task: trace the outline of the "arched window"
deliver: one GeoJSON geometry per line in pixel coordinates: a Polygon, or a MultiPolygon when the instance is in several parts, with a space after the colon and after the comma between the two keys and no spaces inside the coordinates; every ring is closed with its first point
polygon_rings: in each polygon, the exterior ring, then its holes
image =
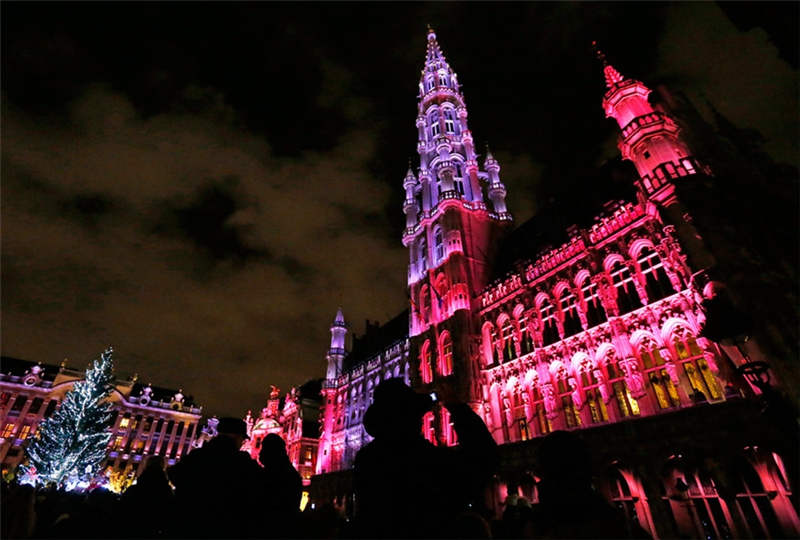
{"type": "Polygon", "coordinates": [[[435,110],[430,113],[429,118],[429,122],[431,130],[432,137],[436,137],[440,133],[439,114],[438,110],[435,110]]]}
{"type": "Polygon", "coordinates": [[[646,247],[639,252],[638,261],[640,271],[646,282],[646,289],[649,302],[653,302],[669,296],[674,293],[672,285],[663,267],[662,262],[658,254],[652,248],[646,247]]]}
{"type": "Polygon", "coordinates": [[[586,306],[586,315],[589,329],[590,328],[606,322],[607,318],[606,314],[601,302],[598,292],[598,285],[587,276],[582,285],[581,290],[586,306]]]}
{"type": "Polygon", "coordinates": [[[691,518],[687,520],[678,520],[679,536],[688,535],[692,537],[726,539],[734,537],[732,530],[713,480],[709,474],[705,471],[695,469],[676,471],[669,481],[675,483],[675,487],[669,486],[673,493],[671,497],[665,497],[668,507],[672,512],[674,516],[689,512],[691,518]]]}
{"type": "Polygon", "coordinates": [[[602,397],[599,387],[599,382],[593,372],[594,365],[586,358],[579,366],[581,380],[581,384],[589,411],[592,423],[598,423],[605,422],[609,420],[607,409],[602,397]]]}
{"type": "Polygon", "coordinates": [[[453,134],[455,130],[455,116],[454,112],[451,108],[447,108],[444,112],[445,126],[445,132],[449,134],[453,134]]]}
{"type": "Polygon", "coordinates": [[[420,317],[422,318],[423,324],[428,324],[431,320],[431,303],[429,287],[428,285],[424,285],[420,291],[419,302],[420,317]]]}
{"type": "Polygon", "coordinates": [[[531,353],[533,350],[533,342],[528,325],[528,314],[524,312],[520,313],[517,325],[520,331],[520,342],[521,354],[524,355],[531,353]]]}
{"type": "Polygon", "coordinates": [[[463,164],[459,161],[455,161],[454,186],[455,190],[458,191],[463,196],[465,192],[464,185],[463,164]]]}
{"type": "Polygon", "coordinates": [[[605,485],[608,491],[608,496],[614,506],[623,511],[629,523],[639,523],[639,517],[636,510],[636,502],[639,498],[633,496],[629,484],[625,477],[616,466],[612,466],[607,472],[605,485]]]}
{"type": "MultiPolygon", "coordinates": [[[[733,488],[736,493],[736,501],[741,510],[752,538],[789,538],[796,537],[794,533],[785,530],[781,523],[782,519],[787,522],[786,516],[781,516],[772,502],[777,500],[777,492],[767,493],[761,478],[755,468],[745,460],[740,458],[737,464],[737,474],[732,475],[733,488]]],[[[786,513],[795,511],[789,504],[782,506],[781,510],[786,513]]]]}
{"type": "Polygon", "coordinates": [[[427,244],[424,237],[420,239],[418,248],[419,250],[419,268],[421,273],[426,271],[428,269],[427,260],[427,244]]]}
{"type": "Polygon", "coordinates": [[[551,432],[553,428],[550,420],[547,416],[542,393],[539,388],[538,383],[535,381],[531,383],[530,387],[532,402],[532,411],[533,422],[536,427],[538,434],[541,436],[545,435],[551,432]]]}
{"type": "Polygon", "coordinates": [[[514,423],[516,429],[514,435],[518,440],[525,441],[531,439],[531,433],[528,425],[525,408],[525,399],[523,393],[526,391],[518,385],[517,385],[512,393],[512,408],[514,423]]]}
{"type": "Polygon", "coordinates": [[[420,373],[423,383],[428,384],[432,382],[433,378],[433,374],[431,360],[430,341],[426,341],[423,346],[420,353],[420,373]]]}
{"type": "Polygon", "coordinates": [[[632,397],[623,372],[618,363],[618,358],[614,350],[609,349],[604,358],[608,383],[613,393],[616,404],[620,413],[621,417],[626,418],[632,416],[638,416],[640,412],[637,400],[632,397]]]}
{"type": "Polygon", "coordinates": [[[454,427],[449,410],[445,407],[441,407],[442,415],[442,424],[445,431],[446,444],[449,446],[454,446],[458,444],[457,436],[454,427]]]}
{"type": "Polygon", "coordinates": [[[427,91],[430,91],[433,87],[433,78],[434,77],[430,76],[426,78],[426,87],[427,91]]]}
{"type": "Polygon", "coordinates": [[[569,377],[567,370],[563,366],[558,369],[556,376],[556,382],[558,397],[562,407],[562,412],[564,416],[566,428],[569,429],[580,427],[581,423],[579,412],[573,401],[572,394],[572,389],[568,381],[569,377]]]}
{"type": "Polygon", "coordinates": [[[543,328],[543,345],[546,346],[555,343],[560,340],[556,320],[555,310],[549,300],[544,300],[539,307],[541,313],[543,328]]]}
{"type": "Polygon", "coordinates": [[[435,258],[435,264],[438,265],[444,258],[444,250],[443,235],[441,227],[436,227],[434,234],[435,258]]]}
{"type": "Polygon", "coordinates": [[[438,445],[437,440],[435,435],[434,420],[434,415],[433,411],[427,411],[423,417],[423,429],[422,427],[423,436],[430,442],[435,445],[438,445]]]}
{"type": "Polygon", "coordinates": [[[562,313],[564,318],[563,322],[564,334],[565,338],[576,334],[582,331],[582,327],[577,310],[577,299],[568,288],[564,288],[559,300],[562,313]]]}
{"type": "Polygon", "coordinates": [[[722,399],[722,392],[718,383],[710,369],[702,351],[697,344],[696,340],[690,331],[683,326],[679,326],[672,335],[672,342],[676,357],[676,361],[680,366],[685,374],[695,394],[701,393],[708,400],[722,399]]]}
{"type": "Polygon", "coordinates": [[[503,316],[501,323],[501,337],[503,346],[502,350],[503,356],[502,362],[506,362],[516,357],[516,354],[513,339],[514,327],[513,323],[509,317],[503,316]]]}
{"type": "Polygon", "coordinates": [[[439,362],[439,371],[442,376],[447,376],[453,374],[453,357],[452,342],[449,333],[444,333],[440,339],[439,362]]]}
{"type": "Polygon", "coordinates": [[[610,275],[612,283],[616,290],[617,296],[617,303],[620,315],[621,315],[642,307],[642,304],[633,282],[633,278],[627,266],[620,261],[616,261],[611,268],[610,275]]]}
{"type": "Polygon", "coordinates": [[[448,81],[446,73],[442,72],[438,72],[438,82],[439,86],[448,86],[448,81]]]}
{"type": "Polygon", "coordinates": [[[651,390],[659,409],[665,409],[680,406],[680,399],[676,389],[665,367],[665,361],[661,354],[657,343],[650,338],[646,337],[641,340],[638,350],[642,364],[644,367],[644,375],[649,384],[651,390]]]}

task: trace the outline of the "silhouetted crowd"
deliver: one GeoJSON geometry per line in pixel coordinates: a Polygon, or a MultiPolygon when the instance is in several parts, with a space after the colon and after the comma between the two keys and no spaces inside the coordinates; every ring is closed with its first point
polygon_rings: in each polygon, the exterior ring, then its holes
{"type": "Polygon", "coordinates": [[[217,436],[167,470],[163,458],[149,457],[135,484],[127,488],[121,496],[100,488],[84,494],[3,484],[1,539],[73,538],[134,539],[157,538],[215,539],[232,538],[500,538],[651,538],[592,489],[588,453],[577,437],[567,432],[554,432],[543,439],[538,456],[542,479],[538,484],[538,505],[512,493],[506,501],[502,518],[495,518],[484,504],[485,487],[500,468],[499,448],[480,417],[467,405],[457,401],[451,387],[439,387],[439,398],[448,411],[459,443],[453,447],[434,445],[421,436],[422,417],[434,406],[431,396],[415,393],[400,379],[388,379],[375,388],[373,404],[366,410],[363,426],[374,439],[358,452],[353,468],[354,506],[347,517],[331,504],[300,506],[303,488],[301,477],[291,464],[282,437],[273,433],[263,439],[257,461],[239,449],[247,436],[245,422],[232,418],[220,419],[217,436]]]}

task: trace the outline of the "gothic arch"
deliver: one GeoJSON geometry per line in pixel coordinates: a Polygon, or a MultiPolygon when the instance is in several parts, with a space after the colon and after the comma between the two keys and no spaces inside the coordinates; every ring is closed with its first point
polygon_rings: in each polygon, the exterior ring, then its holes
{"type": "Polygon", "coordinates": [[[606,272],[611,272],[612,268],[617,261],[624,265],[626,261],[624,257],[620,253],[612,252],[607,255],[603,262],[603,266],[606,272]]]}
{"type": "Polygon", "coordinates": [[[525,306],[521,303],[518,303],[513,309],[512,314],[514,318],[518,320],[525,310],[525,306]]]}
{"type": "Polygon", "coordinates": [[[569,290],[570,286],[570,282],[568,280],[561,278],[553,288],[553,298],[560,299],[565,289],[569,290]]]}
{"type": "Polygon", "coordinates": [[[591,278],[591,274],[587,269],[581,268],[575,275],[573,281],[576,286],[580,288],[584,281],[591,278]]]}
{"type": "Polygon", "coordinates": [[[545,301],[552,304],[551,298],[547,293],[543,292],[538,292],[535,297],[535,304],[537,309],[541,311],[541,306],[545,301]]]}
{"type": "Polygon", "coordinates": [[[635,351],[639,349],[642,341],[646,338],[648,338],[655,342],[658,347],[663,347],[664,342],[658,337],[651,332],[646,330],[635,330],[631,335],[629,339],[632,347],[635,351]]]}
{"type": "Polygon", "coordinates": [[[647,238],[636,238],[630,245],[628,250],[628,254],[631,260],[638,260],[639,254],[643,249],[648,248],[655,250],[655,246],[651,239],[647,238]]]}
{"type": "Polygon", "coordinates": [[[589,355],[584,352],[579,352],[574,355],[570,361],[570,371],[573,373],[578,373],[582,364],[586,361],[593,368],[597,366],[594,361],[589,355]]]}
{"type": "Polygon", "coordinates": [[[482,349],[484,364],[484,366],[490,366],[494,361],[494,346],[492,336],[492,331],[494,328],[494,324],[490,321],[485,321],[481,329],[482,343],[482,349]]]}
{"type": "Polygon", "coordinates": [[[661,332],[661,342],[667,344],[672,342],[672,338],[678,329],[682,328],[689,332],[693,338],[697,336],[697,331],[693,328],[691,323],[684,319],[674,317],[669,319],[662,325],[661,332]]]}

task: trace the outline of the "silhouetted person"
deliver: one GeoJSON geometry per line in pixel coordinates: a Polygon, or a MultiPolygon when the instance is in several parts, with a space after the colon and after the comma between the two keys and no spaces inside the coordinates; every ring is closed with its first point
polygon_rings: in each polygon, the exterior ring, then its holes
{"type": "Polygon", "coordinates": [[[0,527],[1,532],[0,537],[4,539],[27,539],[32,537],[36,522],[35,499],[36,495],[35,488],[30,485],[19,485],[9,489],[2,500],[0,527]]]}
{"type": "Polygon", "coordinates": [[[539,503],[533,511],[532,519],[525,528],[525,537],[540,539],[624,539],[628,538],[645,539],[651,538],[638,524],[630,522],[622,511],[612,506],[599,494],[593,490],[590,457],[588,449],[574,433],[562,431],[556,431],[542,438],[538,451],[541,480],[538,484],[539,503]]]}
{"type": "Polygon", "coordinates": [[[263,439],[258,459],[263,467],[261,486],[260,501],[264,506],[258,511],[261,515],[258,521],[262,521],[261,533],[271,538],[286,538],[295,537],[299,526],[300,508],[303,489],[302,478],[291,462],[287,454],[285,442],[281,436],[276,434],[269,434],[263,439]]]}
{"type": "Polygon", "coordinates": [[[234,418],[221,418],[217,427],[218,435],[200,448],[194,450],[168,471],[170,479],[175,487],[176,520],[172,533],[175,537],[190,538],[247,538],[253,534],[252,520],[256,519],[257,488],[262,469],[248,453],[240,450],[243,441],[248,438],[244,420],[234,418]]]}
{"type": "Polygon", "coordinates": [[[421,435],[423,415],[432,408],[433,402],[429,395],[415,393],[400,379],[388,379],[377,386],[374,392],[374,402],[366,411],[363,422],[364,428],[374,439],[357,453],[354,465],[355,516],[354,533],[359,538],[437,538],[456,537],[460,531],[461,516],[482,501],[483,488],[499,466],[499,450],[481,418],[464,403],[457,403],[450,387],[442,388],[440,395],[453,423],[459,443],[456,447],[435,446],[421,435]]]}
{"type": "Polygon", "coordinates": [[[141,539],[164,538],[169,536],[172,532],[167,533],[166,528],[173,511],[173,492],[165,471],[166,460],[161,456],[151,456],[146,459],[144,469],[137,479],[135,484],[127,488],[120,498],[121,515],[128,519],[127,524],[122,533],[123,538],[141,539]]]}

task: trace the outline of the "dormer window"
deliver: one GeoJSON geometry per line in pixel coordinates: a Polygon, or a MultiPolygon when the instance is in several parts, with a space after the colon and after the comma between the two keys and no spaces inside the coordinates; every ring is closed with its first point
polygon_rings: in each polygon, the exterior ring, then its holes
{"type": "Polygon", "coordinates": [[[426,90],[429,91],[433,88],[433,79],[434,78],[430,77],[426,79],[426,90]]]}
{"type": "Polygon", "coordinates": [[[452,109],[445,109],[445,133],[454,133],[455,131],[454,113],[452,109]]]}
{"type": "Polygon", "coordinates": [[[448,82],[447,79],[446,74],[442,73],[439,73],[439,85],[442,86],[447,86],[448,82]]]}

